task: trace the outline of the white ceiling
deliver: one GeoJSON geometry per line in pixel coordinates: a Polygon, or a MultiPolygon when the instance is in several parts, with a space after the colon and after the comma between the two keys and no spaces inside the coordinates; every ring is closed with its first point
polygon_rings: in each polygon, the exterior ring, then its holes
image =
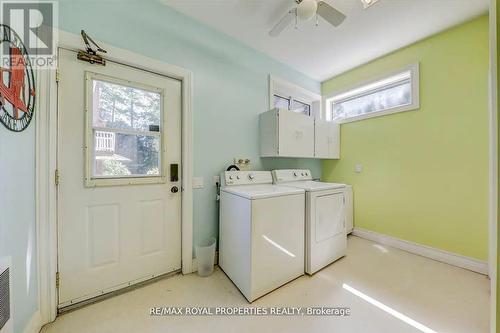
{"type": "Polygon", "coordinates": [[[165,4],[220,31],[225,33],[317,80],[322,81],[395,50],[486,12],[487,13],[489,0],[382,0],[364,11],[360,0],[325,0],[330,4],[347,15],[346,21],[336,29],[320,18],[320,25],[316,28],[314,20],[300,23],[298,31],[291,25],[277,38],[269,37],[268,32],[287,10],[295,5],[294,0],[160,0],[165,4]]]}

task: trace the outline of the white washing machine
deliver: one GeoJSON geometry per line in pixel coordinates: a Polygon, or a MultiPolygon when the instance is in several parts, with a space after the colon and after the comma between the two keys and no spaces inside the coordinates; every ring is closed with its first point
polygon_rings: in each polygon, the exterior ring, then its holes
{"type": "Polygon", "coordinates": [[[304,212],[305,190],[285,186],[273,185],[272,175],[270,171],[226,171],[223,175],[220,197],[219,256],[219,265],[250,303],[251,302],[294,279],[304,274],[304,231],[305,223],[304,212]]]}
{"type": "Polygon", "coordinates": [[[306,227],[305,232],[305,272],[311,275],[328,265],[346,255],[347,241],[345,211],[346,202],[345,191],[346,185],[342,184],[313,181],[310,170],[274,170],[273,173],[274,182],[280,185],[303,189],[306,191],[305,212],[306,227]]]}

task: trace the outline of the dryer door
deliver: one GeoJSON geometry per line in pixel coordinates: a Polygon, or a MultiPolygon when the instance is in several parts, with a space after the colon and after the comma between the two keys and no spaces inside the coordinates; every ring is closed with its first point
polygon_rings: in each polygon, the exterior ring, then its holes
{"type": "Polygon", "coordinates": [[[306,230],[307,234],[307,246],[306,273],[312,274],[322,268],[345,255],[347,241],[345,225],[345,200],[343,191],[322,191],[316,192],[308,193],[308,207],[309,213],[306,230]]]}

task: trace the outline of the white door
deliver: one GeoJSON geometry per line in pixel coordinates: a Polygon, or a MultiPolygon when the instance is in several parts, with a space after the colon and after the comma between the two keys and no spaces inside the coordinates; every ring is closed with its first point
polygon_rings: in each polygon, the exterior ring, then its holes
{"type": "Polygon", "coordinates": [[[109,61],[102,67],[77,60],[75,52],[59,49],[58,113],[58,167],[59,173],[58,200],[58,243],[59,307],[63,307],[167,273],[181,269],[181,197],[180,193],[181,147],[181,81],[109,61]]]}
{"type": "Polygon", "coordinates": [[[345,225],[345,202],[343,190],[329,190],[331,191],[308,192],[306,202],[307,208],[309,215],[306,219],[306,245],[307,249],[306,262],[306,273],[312,274],[345,255],[347,243],[347,239],[345,225]]]}

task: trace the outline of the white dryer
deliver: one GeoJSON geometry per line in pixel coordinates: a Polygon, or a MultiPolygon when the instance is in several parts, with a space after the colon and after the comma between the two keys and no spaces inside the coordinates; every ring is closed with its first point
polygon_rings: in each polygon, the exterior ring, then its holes
{"type": "Polygon", "coordinates": [[[219,256],[219,266],[239,289],[249,302],[251,302],[290,281],[304,274],[304,241],[305,213],[304,209],[305,193],[304,189],[273,185],[272,175],[270,171],[226,171],[223,175],[220,197],[219,256]]]}
{"type": "Polygon", "coordinates": [[[345,184],[331,183],[313,181],[310,170],[274,170],[273,173],[274,182],[280,185],[303,189],[306,191],[305,212],[306,227],[305,232],[305,272],[311,275],[328,265],[346,255],[347,240],[345,214],[346,199],[345,196],[345,184]]]}

